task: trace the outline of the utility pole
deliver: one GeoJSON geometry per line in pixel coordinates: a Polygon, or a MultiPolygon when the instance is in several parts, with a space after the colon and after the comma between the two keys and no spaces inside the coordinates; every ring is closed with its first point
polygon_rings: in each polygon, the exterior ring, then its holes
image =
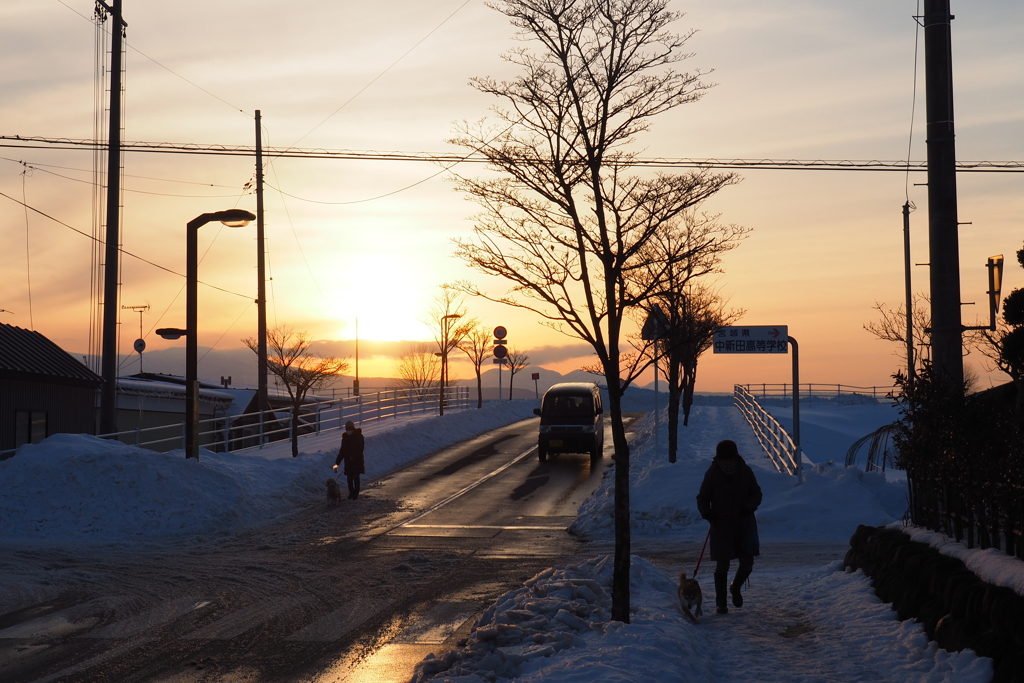
{"type": "Polygon", "coordinates": [[[101,392],[99,433],[108,434],[116,431],[117,331],[118,307],[119,253],[120,173],[122,111],[121,107],[122,85],[122,66],[123,32],[127,25],[122,18],[121,0],[112,0],[112,5],[97,0],[111,14],[111,82],[109,95],[108,168],[107,173],[106,224],[104,268],[104,301],[101,354],[101,371],[103,382],[101,392]]]}
{"type": "Polygon", "coordinates": [[[928,191],[930,264],[930,288],[932,316],[931,338],[933,367],[939,375],[959,386],[963,384],[961,297],[959,274],[959,259],[951,46],[951,25],[950,0],[924,0],[924,21],[926,80],[928,191]]]}
{"type": "Polygon", "coordinates": [[[257,255],[257,271],[258,279],[257,308],[258,320],[257,338],[258,370],[258,409],[262,411],[269,409],[268,398],[267,324],[266,315],[265,236],[264,228],[263,171],[261,124],[261,111],[255,110],[256,142],[256,179],[257,255]]]}
{"type": "Polygon", "coordinates": [[[906,326],[907,382],[912,387],[915,378],[913,301],[911,276],[910,231],[910,203],[908,200],[903,206],[904,257],[905,274],[906,326]]]}

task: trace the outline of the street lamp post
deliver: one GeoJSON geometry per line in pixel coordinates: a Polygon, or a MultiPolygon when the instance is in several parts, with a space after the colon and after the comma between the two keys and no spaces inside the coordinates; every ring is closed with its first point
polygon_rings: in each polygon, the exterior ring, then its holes
{"type": "Polygon", "coordinates": [[[195,457],[198,461],[199,437],[198,429],[199,413],[197,363],[197,300],[198,278],[198,229],[209,222],[218,221],[230,227],[243,227],[256,218],[253,213],[240,209],[201,214],[187,224],[187,246],[186,357],[185,443],[186,459],[195,457]]]}

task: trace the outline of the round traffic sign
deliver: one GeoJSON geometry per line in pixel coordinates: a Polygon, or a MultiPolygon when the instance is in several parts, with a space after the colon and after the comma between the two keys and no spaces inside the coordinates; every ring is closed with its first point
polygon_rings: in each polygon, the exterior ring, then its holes
{"type": "Polygon", "coordinates": [[[507,334],[507,329],[503,326],[497,326],[494,330],[493,334],[494,334],[495,339],[504,339],[507,334]]]}
{"type": "Polygon", "coordinates": [[[493,355],[495,358],[502,359],[506,357],[508,353],[507,347],[499,345],[494,347],[493,351],[493,355]]]}
{"type": "Polygon", "coordinates": [[[140,338],[135,341],[133,345],[134,349],[137,353],[142,353],[146,347],[146,343],[144,339],[140,338]]]}

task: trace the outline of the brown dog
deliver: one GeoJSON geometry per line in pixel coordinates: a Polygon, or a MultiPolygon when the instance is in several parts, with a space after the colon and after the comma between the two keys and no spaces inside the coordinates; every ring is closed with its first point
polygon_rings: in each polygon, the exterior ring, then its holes
{"type": "Polygon", "coordinates": [[[328,503],[333,506],[338,504],[341,499],[341,492],[340,487],[336,479],[332,478],[328,478],[326,481],[326,486],[328,503]]]}
{"type": "Polygon", "coordinates": [[[686,572],[681,572],[680,577],[678,591],[678,595],[683,613],[686,618],[694,624],[698,624],[698,617],[703,616],[702,605],[702,592],[698,581],[694,578],[687,578],[686,572]]]}

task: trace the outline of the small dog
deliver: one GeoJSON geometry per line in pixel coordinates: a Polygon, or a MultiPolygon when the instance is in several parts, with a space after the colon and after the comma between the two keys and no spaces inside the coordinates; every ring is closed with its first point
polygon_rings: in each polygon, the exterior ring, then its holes
{"type": "Polygon", "coordinates": [[[326,481],[326,485],[327,497],[329,505],[337,505],[341,499],[341,489],[336,479],[332,478],[328,478],[326,481]]]}
{"type": "Polygon", "coordinates": [[[681,572],[679,581],[678,594],[683,614],[690,621],[694,624],[698,624],[698,618],[703,615],[702,606],[702,592],[698,581],[694,578],[687,578],[686,572],[681,572]]]}

